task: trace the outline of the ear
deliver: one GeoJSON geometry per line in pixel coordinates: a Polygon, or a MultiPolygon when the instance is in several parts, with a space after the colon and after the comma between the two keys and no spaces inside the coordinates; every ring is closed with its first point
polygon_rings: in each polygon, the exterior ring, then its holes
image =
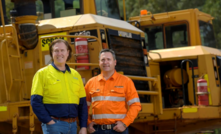
{"type": "Polygon", "coordinates": [[[118,61],[114,60],[115,64],[116,67],[117,62],[118,61]]]}

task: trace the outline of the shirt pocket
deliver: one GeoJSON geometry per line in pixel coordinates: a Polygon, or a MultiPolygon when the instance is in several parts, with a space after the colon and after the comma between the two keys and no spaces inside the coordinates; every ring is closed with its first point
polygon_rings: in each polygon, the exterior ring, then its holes
{"type": "Polygon", "coordinates": [[[101,93],[101,91],[98,87],[97,89],[93,88],[89,93],[91,96],[91,100],[93,104],[93,107],[95,107],[99,104],[103,97],[101,93]]]}
{"type": "Polygon", "coordinates": [[[46,91],[45,92],[46,94],[51,95],[57,95],[61,93],[62,91],[62,84],[60,80],[54,79],[49,79],[48,82],[48,87],[46,91]]]}
{"type": "Polygon", "coordinates": [[[111,96],[121,97],[125,97],[125,92],[123,88],[114,88],[110,90],[111,96]]]}
{"type": "Polygon", "coordinates": [[[80,89],[79,81],[77,80],[72,80],[71,82],[71,86],[70,86],[72,90],[71,89],[72,94],[79,97],[80,93],[79,95],[80,89]]]}
{"type": "Polygon", "coordinates": [[[91,97],[100,96],[101,96],[101,90],[97,88],[98,89],[93,88],[92,89],[89,93],[90,93],[91,97]]]}

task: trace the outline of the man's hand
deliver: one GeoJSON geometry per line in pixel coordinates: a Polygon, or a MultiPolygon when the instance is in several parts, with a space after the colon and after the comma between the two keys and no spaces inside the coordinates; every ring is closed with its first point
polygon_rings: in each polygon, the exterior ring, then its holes
{"type": "Polygon", "coordinates": [[[87,134],[87,128],[86,127],[82,127],[79,132],[79,134],[87,134]]]}
{"type": "Polygon", "coordinates": [[[88,126],[88,132],[91,133],[95,132],[95,129],[93,127],[96,123],[95,122],[91,122],[88,126]]]}
{"type": "Polygon", "coordinates": [[[55,124],[55,122],[56,121],[52,120],[46,124],[49,125],[55,124]]]}
{"type": "Polygon", "coordinates": [[[118,120],[115,124],[117,125],[112,129],[118,132],[122,132],[125,131],[126,127],[125,127],[123,122],[119,121],[118,120]]]}

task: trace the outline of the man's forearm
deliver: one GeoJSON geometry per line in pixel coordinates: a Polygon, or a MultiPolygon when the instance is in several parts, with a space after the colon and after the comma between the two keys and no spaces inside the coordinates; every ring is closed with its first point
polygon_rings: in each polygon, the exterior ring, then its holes
{"type": "Polygon", "coordinates": [[[86,97],[83,98],[80,98],[80,102],[78,108],[78,112],[79,116],[78,114],[79,120],[81,129],[83,127],[87,127],[88,112],[87,109],[86,97]]]}
{"type": "Polygon", "coordinates": [[[140,110],[141,110],[141,106],[139,105],[134,105],[132,104],[129,109],[126,115],[126,116],[122,121],[127,127],[132,123],[137,116],[140,110]]]}
{"type": "Polygon", "coordinates": [[[52,119],[46,110],[43,103],[42,102],[42,98],[44,97],[37,95],[32,95],[31,98],[31,105],[34,112],[38,118],[42,123],[47,123],[51,121],[52,119]]]}

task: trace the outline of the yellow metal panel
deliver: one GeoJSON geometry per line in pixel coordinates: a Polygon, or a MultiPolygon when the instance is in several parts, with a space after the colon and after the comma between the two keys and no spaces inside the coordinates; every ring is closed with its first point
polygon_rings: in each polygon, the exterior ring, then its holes
{"type": "Polygon", "coordinates": [[[216,118],[220,118],[220,113],[219,115],[220,108],[218,107],[199,106],[195,107],[197,106],[192,106],[194,107],[183,108],[182,118],[185,119],[203,119],[216,118]],[[187,109],[187,112],[184,112],[184,109],[187,109]]]}
{"type": "Polygon", "coordinates": [[[220,87],[217,87],[216,84],[214,71],[214,67],[212,63],[213,63],[212,60],[212,56],[214,55],[202,55],[204,56],[199,56],[198,60],[199,60],[198,64],[199,68],[199,72],[201,76],[205,76],[203,75],[208,74],[209,87],[208,85],[207,87],[211,89],[210,92],[211,99],[212,101],[212,105],[219,105],[220,97],[220,87]]]}
{"type": "Polygon", "coordinates": [[[147,67],[147,71],[148,77],[154,77],[158,75],[160,75],[160,70],[159,63],[149,61],[149,67],[147,67]]]}
{"type": "Polygon", "coordinates": [[[182,111],[183,109],[183,113],[194,113],[198,111],[197,108],[183,108],[182,111]]]}
{"type": "Polygon", "coordinates": [[[83,14],[91,13],[92,14],[96,14],[96,11],[95,0],[83,0],[83,14]]]}
{"type": "Polygon", "coordinates": [[[213,54],[221,56],[221,51],[218,50],[218,49],[206,47],[204,46],[193,46],[189,47],[185,47],[173,48],[167,49],[153,50],[149,51],[152,52],[156,52],[154,53],[149,53],[149,54],[152,58],[154,60],[160,60],[172,58],[171,59],[177,58],[175,59],[178,60],[178,58],[182,58],[182,59],[184,58],[191,57],[195,56],[195,58],[196,60],[197,56],[196,58],[197,55],[204,55],[213,54]],[[157,54],[155,53],[159,53],[161,56],[161,57],[157,54]]]}
{"type": "Polygon", "coordinates": [[[0,106],[0,111],[7,111],[7,106],[0,106]]]}
{"type": "MultiPolygon", "coordinates": [[[[153,104],[154,103],[141,103],[142,109],[139,113],[154,113],[153,104]]],[[[138,115],[138,117],[139,117],[139,116],[138,115]]]]}
{"type": "MultiPolygon", "coordinates": [[[[181,118],[181,109],[179,108],[170,108],[166,109],[163,109],[163,113],[162,115],[158,115],[158,120],[168,120],[173,119],[173,121],[175,117],[177,118],[181,118]]],[[[144,117],[146,118],[139,120],[140,119],[136,119],[136,121],[152,121],[154,120],[154,116],[149,114],[141,114],[143,113],[139,114],[139,116],[144,117]]]]}
{"type": "Polygon", "coordinates": [[[64,17],[60,18],[56,18],[47,20],[43,20],[39,21],[38,28],[38,33],[40,34],[51,33],[60,31],[64,31],[65,29],[68,30],[68,29],[70,30],[79,19],[82,15],[75,15],[77,16],[64,17]]]}
{"type": "Polygon", "coordinates": [[[206,119],[213,118],[220,118],[220,108],[218,107],[200,107],[199,110],[199,118],[204,118],[202,119],[208,118],[206,119]]]}
{"type": "Polygon", "coordinates": [[[207,89],[209,93],[208,96],[209,94],[209,105],[212,105],[211,90],[210,91],[209,81],[208,74],[206,74],[205,73],[204,78],[207,82],[207,89]]]}

